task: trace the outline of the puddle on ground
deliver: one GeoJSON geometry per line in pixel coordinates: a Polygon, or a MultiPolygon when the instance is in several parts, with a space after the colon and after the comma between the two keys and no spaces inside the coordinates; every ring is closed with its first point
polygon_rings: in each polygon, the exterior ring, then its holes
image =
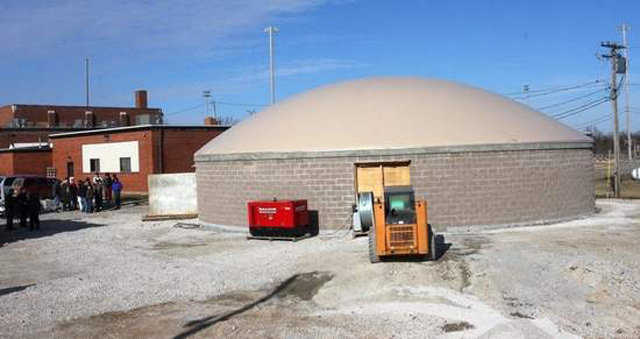
{"type": "Polygon", "coordinates": [[[469,329],[473,329],[474,327],[473,325],[465,321],[461,321],[459,322],[451,323],[447,323],[443,325],[442,330],[447,333],[450,332],[464,331],[469,329]]]}
{"type": "Polygon", "coordinates": [[[228,293],[220,295],[210,298],[203,302],[208,304],[229,305],[240,305],[247,304],[261,297],[264,292],[262,291],[254,291],[250,292],[248,291],[246,292],[236,292],[228,293]]]}
{"type": "Polygon", "coordinates": [[[294,275],[292,280],[277,293],[278,298],[284,298],[292,296],[304,300],[311,300],[318,292],[322,286],[334,277],[332,273],[316,271],[294,275]]]}

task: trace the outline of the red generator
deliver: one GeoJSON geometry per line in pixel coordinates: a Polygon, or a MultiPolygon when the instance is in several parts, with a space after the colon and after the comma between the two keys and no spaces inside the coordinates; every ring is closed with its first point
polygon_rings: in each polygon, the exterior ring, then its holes
{"type": "Polygon", "coordinates": [[[307,200],[275,200],[271,201],[252,201],[247,203],[248,211],[248,221],[250,234],[254,236],[294,236],[303,235],[307,232],[309,223],[309,215],[307,207],[307,200]]]}

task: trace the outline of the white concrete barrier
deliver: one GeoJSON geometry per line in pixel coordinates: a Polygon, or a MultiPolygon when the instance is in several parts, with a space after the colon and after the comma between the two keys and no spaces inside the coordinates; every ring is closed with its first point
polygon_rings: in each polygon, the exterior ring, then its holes
{"type": "Polygon", "coordinates": [[[149,216],[160,216],[198,214],[197,206],[196,183],[195,173],[175,173],[173,174],[162,174],[148,175],[149,199],[149,216]]]}

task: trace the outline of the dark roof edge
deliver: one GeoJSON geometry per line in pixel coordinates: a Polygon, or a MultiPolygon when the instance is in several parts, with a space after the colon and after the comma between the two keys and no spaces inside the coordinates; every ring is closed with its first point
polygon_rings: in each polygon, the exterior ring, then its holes
{"type": "Polygon", "coordinates": [[[477,152],[512,151],[535,150],[576,149],[592,149],[593,142],[546,142],[544,143],[525,143],[503,144],[463,145],[414,148],[384,149],[358,150],[349,150],[310,152],[274,152],[252,153],[220,154],[196,154],[194,158],[196,162],[242,161],[245,160],[271,160],[294,159],[317,158],[368,156],[414,155],[417,154],[435,154],[454,153],[477,152]]]}
{"type": "Polygon", "coordinates": [[[64,127],[0,127],[0,132],[11,131],[17,132],[24,131],[58,131],[62,132],[69,131],[77,131],[86,130],[86,128],[64,127]]]}
{"type": "Polygon", "coordinates": [[[121,127],[96,129],[54,134],[49,135],[50,139],[59,138],[72,137],[77,136],[98,134],[127,132],[140,130],[163,129],[213,129],[226,130],[231,126],[220,126],[198,125],[158,125],[146,124],[144,125],[138,125],[121,127]]]}
{"type": "Polygon", "coordinates": [[[14,106],[31,107],[42,107],[55,108],[57,107],[62,108],[83,109],[87,110],[94,109],[111,109],[132,110],[147,110],[162,111],[162,108],[155,108],[149,107],[145,108],[135,107],[129,107],[107,106],[91,106],[65,105],[43,104],[8,104],[0,106],[2,108],[14,106]]]}
{"type": "Polygon", "coordinates": [[[41,147],[33,146],[35,147],[30,147],[10,148],[2,148],[0,149],[0,153],[20,153],[39,152],[48,152],[52,151],[52,148],[47,146],[48,147],[41,147]]]}

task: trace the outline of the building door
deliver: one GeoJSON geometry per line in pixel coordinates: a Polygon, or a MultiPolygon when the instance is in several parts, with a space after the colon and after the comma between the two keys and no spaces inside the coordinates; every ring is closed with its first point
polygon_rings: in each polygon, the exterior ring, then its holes
{"type": "Polygon", "coordinates": [[[74,163],[72,162],[67,162],[67,177],[74,177],[74,163]]]}
{"type": "Polygon", "coordinates": [[[407,186],[411,185],[410,178],[410,171],[409,162],[383,162],[381,163],[372,163],[356,164],[356,200],[357,198],[357,193],[364,192],[373,192],[374,200],[384,201],[384,187],[393,186],[407,186]]]}

